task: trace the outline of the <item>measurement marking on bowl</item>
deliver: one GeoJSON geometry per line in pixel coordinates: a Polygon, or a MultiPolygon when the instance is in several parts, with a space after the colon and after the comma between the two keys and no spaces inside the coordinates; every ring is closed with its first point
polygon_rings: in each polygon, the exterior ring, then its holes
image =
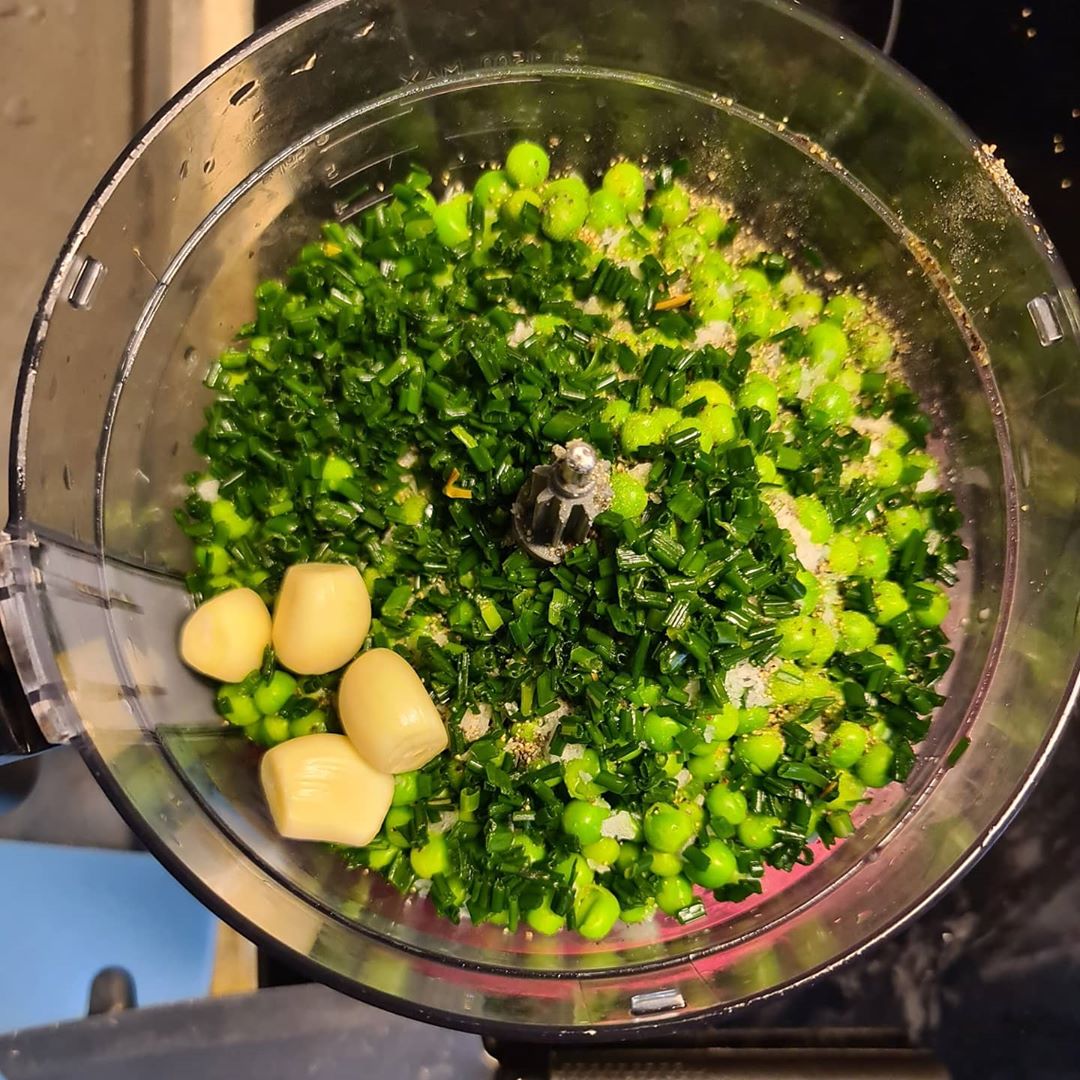
{"type": "Polygon", "coordinates": [[[107,271],[105,265],[95,258],[88,256],[84,261],[78,272],[68,296],[68,301],[70,305],[79,310],[85,310],[90,308],[94,292],[107,271]]]}
{"type": "Polygon", "coordinates": [[[1052,297],[1047,294],[1041,294],[1031,299],[1027,304],[1027,309],[1037,332],[1041,345],[1046,347],[1064,338],[1064,333],[1055,310],[1052,297]]]}
{"type": "Polygon", "coordinates": [[[675,989],[664,989],[656,991],[634,995],[630,998],[630,1013],[634,1016],[648,1015],[682,1009],[687,1005],[681,992],[675,989]]]}

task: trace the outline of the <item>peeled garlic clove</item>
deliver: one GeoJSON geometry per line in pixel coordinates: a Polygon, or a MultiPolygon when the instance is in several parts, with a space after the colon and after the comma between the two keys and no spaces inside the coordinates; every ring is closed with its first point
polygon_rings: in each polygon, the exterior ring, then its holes
{"type": "Polygon", "coordinates": [[[339,714],[346,734],[363,757],[378,769],[390,773],[402,773],[421,767],[448,746],[447,732],[439,712],[419,677],[407,661],[390,649],[376,648],[363,653],[346,670],[339,688],[339,714]]]}
{"type": "Polygon", "coordinates": [[[217,680],[231,683],[240,681],[261,665],[264,651],[271,641],[271,617],[262,599],[252,589],[238,588],[217,595],[200,605],[184,622],[180,635],[180,653],[184,662],[196,670],[217,680]]]}
{"type": "Polygon", "coordinates": [[[359,651],[369,631],[371,619],[370,596],[359,571],[353,566],[328,563],[295,564],[287,570],[275,605],[272,636],[277,659],[286,668],[298,674],[309,675],[325,674],[343,666],[359,651]]]}
{"type": "Polygon", "coordinates": [[[368,764],[344,735],[319,733],[294,738],[275,746],[263,755],[260,766],[260,778],[275,827],[285,838],[362,846],[368,844],[379,831],[391,803],[394,785],[393,778],[368,764]]]}

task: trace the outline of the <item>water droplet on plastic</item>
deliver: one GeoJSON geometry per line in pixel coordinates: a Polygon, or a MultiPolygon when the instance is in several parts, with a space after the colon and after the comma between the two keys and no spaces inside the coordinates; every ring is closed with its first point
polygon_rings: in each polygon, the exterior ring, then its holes
{"type": "Polygon", "coordinates": [[[180,179],[184,179],[188,176],[189,170],[189,162],[185,159],[181,164],[178,174],[180,179]]]}
{"type": "Polygon", "coordinates": [[[213,172],[214,168],[216,167],[216,163],[215,159],[211,158],[205,161],[203,165],[203,172],[208,175],[213,172]]]}

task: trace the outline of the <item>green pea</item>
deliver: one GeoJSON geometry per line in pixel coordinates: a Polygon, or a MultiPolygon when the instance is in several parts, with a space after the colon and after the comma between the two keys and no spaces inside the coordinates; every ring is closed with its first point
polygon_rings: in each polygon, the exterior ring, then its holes
{"type": "Polygon", "coordinates": [[[736,434],[734,411],[730,405],[722,404],[715,404],[707,407],[695,418],[702,432],[702,445],[707,449],[713,445],[722,446],[734,441],[736,434]],[[709,447],[705,447],[705,440],[709,440],[709,447]]]}
{"type": "Polygon", "coordinates": [[[719,285],[727,285],[733,282],[735,277],[735,271],[730,263],[723,255],[716,251],[708,251],[702,257],[698,263],[692,267],[690,273],[691,285],[695,290],[708,291],[714,289],[719,285]]]}
{"type": "Polygon", "coordinates": [[[609,837],[601,837],[601,839],[591,844],[583,846],[582,853],[588,861],[608,868],[617,861],[620,853],[620,845],[616,839],[609,837]]]}
{"type": "Polygon", "coordinates": [[[840,638],[840,646],[843,652],[853,653],[863,651],[870,648],[877,639],[877,629],[873,621],[861,612],[844,610],[839,616],[840,638]]]}
{"type": "Polygon", "coordinates": [[[320,486],[323,490],[338,491],[345,482],[353,478],[355,471],[350,462],[336,455],[330,454],[323,463],[320,479],[320,486]]]}
{"type": "Polygon", "coordinates": [[[775,841],[775,827],[781,823],[778,818],[762,815],[750,814],[737,825],[737,836],[741,843],[752,850],[762,850],[771,846],[775,841]]]}
{"type": "Polygon", "coordinates": [[[831,830],[836,837],[841,839],[850,836],[854,831],[854,825],[848,812],[840,810],[829,813],[826,817],[828,823],[831,830]]]}
{"type": "Polygon", "coordinates": [[[879,625],[886,625],[909,609],[909,605],[902,587],[896,582],[885,580],[876,583],[873,588],[874,601],[876,612],[876,620],[879,625]]]}
{"type": "MultiPolygon", "coordinates": [[[[718,712],[709,714],[705,718],[705,727],[710,728],[709,741],[706,745],[710,745],[713,740],[724,741],[731,739],[738,731],[740,714],[738,707],[730,703],[726,703],[718,712]]],[[[695,749],[695,753],[699,752],[695,749]]]]}
{"type": "Polygon", "coordinates": [[[245,729],[255,741],[266,747],[272,747],[285,741],[290,737],[289,722],[275,713],[262,718],[258,723],[245,729]]]}
{"type": "Polygon", "coordinates": [[[797,572],[796,577],[806,590],[802,603],[802,613],[810,614],[816,611],[820,603],[822,594],[822,585],[815,575],[809,571],[804,569],[797,572]]]}
{"type": "Polygon", "coordinates": [[[732,402],[729,392],[721,383],[710,379],[699,379],[690,383],[679,400],[680,408],[703,399],[707,405],[726,405],[730,407],[732,402]]]}
{"type": "Polygon", "coordinates": [[[419,797],[418,770],[413,770],[408,772],[400,773],[395,775],[392,799],[392,806],[407,806],[416,802],[419,797]]]}
{"type": "Polygon", "coordinates": [[[911,451],[903,458],[903,470],[900,481],[904,484],[917,484],[925,474],[935,468],[934,458],[920,451],[911,451]]]}
{"type": "Polygon", "coordinates": [[[413,809],[407,806],[392,806],[384,819],[383,829],[388,843],[394,847],[404,849],[410,847],[410,842],[406,837],[402,830],[413,822],[413,809]]]}
{"type": "Polygon", "coordinates": [[[617,229],[625,225],[627,217],[627,211],[624,203],[608,190],[601,189],[592,193],[589,199],[589,208],[587,220],[588,226],[595,232],[601,234],[609,230],[617,229]]]}
{"type": "Polygon", "coordinates": [[[636,843],[628,841],[619,842],[619,849],[615,864],[616,869],[625,873],[635,866],[641,854],[641,847],[636,843]]]}
{"type": "Polygon", "coordinates": [[[672,230],[664,240],[661,250],[663,259],[666,265],[678,269],[687,269],[705,254],[706,243],[702,236],[691,226],[682,226],[672,230]]]}
{"type": "Polygon", "coordinates": [[[814,325],[807,331],[805,341],[808,354],[814,365],[820,365],[828,377],[833,377],[839,372],[848,355],[849,347],[847,338],[843,330],[833,323],[825,321],[814,325]]]}
{"type": "Polygon", "coordinates": [[[398,849],[390,845],[376,843],[366,847],[366,866],[376,870],[384,870],[398,857],[398,849]]]}
{"type": "Polygon", "coordinates": [[[684,726],[673,719],[651,710],[646,716],[643,725],[643,739],[651,749],[662,752],[669,752],[674,749],[676,737],[684,730],[684,726]]]}
{"type": "Polygon", "coordinates": [[[601,828],[608,815],[607,809],[597,804],[575,799],[567,804],[562,813],[562,825],[564,832],[576,839],[583,845],[593,843],[601,838],[601,828]]]}
{"type": "MultiPolygon", "coordinates": [[[[700,833],[706,821],[706,812],[703,806],[698,804],[695,797],[695,801],[683,801],[679,803],[679,809],[690,817],[693,823],[695,834],[700,833]]],[[[684,788],[680,793],[684,800],[690,800],[684,788]]]]}
{"type": "Polygon", "coordinates": [[[555,865],[555,872],[575,890],[579,890],[594,880],[594,874],[586,859],[581,854],[569,854],[555,865]]]}
{"type": "Polygon", "coordinates": [[[722,785],[715,785],[708,793],[706,797],[706,808],[711,815],[731,825],[737,825],[746,818],[748,811],[747,801],[744,795],[739,791],[730,789],[722,785]]]}
{"type": "Polygon", "coordinates": [[[781,657],[788,658],[800,657],[810,652],[813,647],[814,641],[813,633],[814,625],[813,621],[807,616],[797,616],[781,620],[777,623],[776,628],[780,634],[778,653],[781,657]]]}
{"type": "Polygon", "coordinates": [[[887,364],[894,354],[895,346],[892,338],[886,328],[877,323],[869,322],[852,331],[852,341],[859,355],[869,368],[879,369],[887,364]]]}
{"type": "Polygon", "coordinates": [[[810,408],[808,418],[813,425],[820,428],[838,425],[847,421],[852,415],[853,405],[850,393],[836,381],[821,383],[812,392],[810,398],[810,408]]]}
{"type": "Polygon", "coordinates": [[[619,916],[620,910],[619,902],[615,895],[602,886],[594,884],[585,889],[575,900],[574,906],[575,924],[578,933],[587,940],[598,941],[605,937],[612,929],[619,916]]]}
{"type": "Polygon", "coordinates": [[[777,467],[775,461],[771,458],[764,454],[755,455],[755,465],[760,481],[762,485],[776,485],[781,483],[780,475],[777,467]]]}
{"type": "Polygon", "coordinates": [[[859,560],[859,549],[857,543],[849,536],[842,534],[836,534],[831,541],[828,554],[828,566],[831,571],[841,577],[848,577],[855,573],[859,560]]]}
{"type": "Polygon", "coordinates": [[[237,539],[247,534],[252,528],[254,523],[252,519],[240,516],[232,502],[227,499],[220,498],[210,504],[210,516],[212,521],[223,528],[229,540],[237,539]]]}
{"type": "Polygon", "coordinates": [[[802,661],[808,665],[818,667],[824,666],[836,650],[838,643],[838,636],[834,629],[823,621],[814,621],[813,626],[813,645],[802,661]]]}
{"type": "Polygon", "coordinates": [[[621,471],[615,471],[611,476],[612,499],[609,509],[614,513],[624,518],[635,521],[641,518],[648,506],[648,493],[644,485],[631,474],[621,471]]]}
{"type": "Polygon", "coordinates": [[[602,189],[614,195],[628,211],[640,211],[645,205],[645,178],[640,168],[627,160],[612,165],[605,174],[602,181],[602,189]]]}
{"type": "Polygon", "coordinates": [[[734,306],[733,299],[725,286],[716,286],[714,290],[703,296],[695,295],[695,305],[702,322],[706,324],[714,322],[725,323],[730,323],[732,318],[734,306]]]}
{"type": "Polygon", "coordinates": [[[755,706],[737,710],[738,719],[736,733],[742,735],[759,730],[769,722],[769,710],[763,706],[755,706]]]}
{"type": "Polygon", "coordinates": [[[879,644],[871,647],[870,651],[884,660],[887,666],[899,673],[904,673],[906,669],[906,665],[895,648],[887,644],[879,644]]]}
{"type": "Polygon", "coordinates": [[[882,579],[888,575],[891,559],[891,552],[885,539],[877,535],[870,534],[862,537],[858,540],[859,554],[859,565],[856,572],[857,576],[875,580],[882,579]]]}
{"type": "Polygon", "coordinates": [[[459,194],[448,201],[437,205],[432,213],[432,218],[435,223],[436,236],[443,245],[450,248],[459,247],[467,242],[471,237],[468,215],[470,196],[463,194],[459,194]]]}
{"type": "Polygon", "coordinates": [[[296,680],[286,672],[279,670],[275,670],[270,677],[259,682],[254,692],[254,702],[258,709],[265,715],[277,713],[293,695],[296,690],[296,680]]]}
{"type": "Polygon", "coordinates": [[[542,232],[551,239],[561,241],[573,238],[585,223],[589,209],[589,190],[580,178],[571,176],[555,180],[547,185],[543,193],[543,208],[541,222],[542,232]]]}
{"type": "Polygon", "coordinates": [[[656,803],[649,807],[645,814],[643,824],[644,837],[649,846],[658,851],[668,853],[678,853],[692,839],[696,832],[694,820],[685,810],[679,809],[668,803],[656,803]]]}
{"type": "Polygon", "coordinates": [[[736,314],[736,322],[740,333],[752,335],[760,339],[769,337],[780,328],[779,313],[767,297],[750,296],[740,301],[736,314]]]}
{"type": "Polygon", "coordinates": [[[769,730],[762,731],[739,737],[735,744],[735,754],[739,759],[758,773],[767,773],[775,767],[785,749],[784,737],[777,731],[769,730]]]}
{"type": "Polygon", "coordinates": [[[477,203],[484,208],[498,211],[512,194],[513,188],[507,175],[503,170],[487,170],[477,180],[473,190],[473,196],[477,203]]]}
{"type": "Polygon", "coordinates": [[[885,528],[887,536],[894,546],[899,546],[914,532],[922,532],[925,528],[925,522],[922,512],[915,507],[903,506],[885,511],[885,528]]]}
{"type": "Polygon", "coordinates": [[[804,699],[806,675],[793,665],[783,665],[771,674],[767,684],[767,691],[774,705],[783,705],[804,699]]]}
{"type": "Polygon", "coordinates": [[[842,721],[831,734],[825,744],[829,762],[837,769],[847,769],[855,765],[864,752],[867,739],[867,732],[863,727],[850,721],[842,721]]]}
{"type": "Polygon", "coordinates": [[[565,916],[559,915],[553,912],[550,906],[549,901],[525,913],[525,921],[532,930],[546,936],[551,936],[562,930],[565,926],[565,916]]]}
{"type": "Polygon", "coordinates": [[[754,267],[743,267],[735,274],[735,285],[738,292],[752,296],[767,297],[771,294],[772,287],[768,277],[763,271],[754,267]]]}
{"type": "Polygon", "coordinates": [[[414,871],[419,878],[432,879],[438,874],[446,874],[450,869],[450,863],[448,847],[445,837],[441,834],[430,834],[424,846],[412,849],[410,853],[410,862],[414,871]]]}
{"type": "Polygon", "coordinates": [[[550,160],[546,151],[535,142],[521,141],[514,145],[506,155],[505,172],[516,188],[536,188],[547,179],[550,168],[550,160]]]}
{"type": "Polygon", "coordinates": [[[504,203],[501,208],[500,213],[503,219],[511,223],[518,222],[526,205],[531,205],[539,209],[543,206],[540,195],[532,189],[521,189],[514,192],[504,203]]]}
{"type": "Polygon", "coordinates": [[[687,761],[686,768],[694,779],[703,783],[708,783],[716,780],[726,772],[730,759],[730,748],[726,742],[715,744],[706,744],[708,748],[705,753],[698,754],[695,749],[695,754],[687,761]]]}
{"type": "Polygon", "coordinates": [[[881,450],[879,454],[871,459],[871,469],[870,478],[877,487],[891,487],[896,485],[900,482],[904,468],[904,460],[899,451],[891,448],[886,448],[881,450]]]}
{"type": "Polygon", "coordinates": [[[593,799],[601,794],[602,789],[592,781],[600,771],[600,759],[598,753],[590,748],[586,748],[580,757],[566,761],[563,767],[564,783],[570,796],[575,799],[586,801],[593,799]]]}
{"type": "Polygon", "coordinates": [[[864,317],[866,312],[866,304],[862,299],[850,293],[843,293],[832,296],[825,306],[824,313],[825,318],[834,322],[844,325],[852,324],[864,317]]]}
{"type": "Polygon", "coordinates": [[[690,225],[697,231],[707,244],[715,244],[726,231],[728,227],[728,220],[714,207],[706,206],[697,210],[691,218],[690,225]]]}
{"type": "Polygon", "coordinates": [[[607,402],[601,412],[601,420],[618,432],[631,412],[631,407],[629,402],[623,399],[616,398],[607,402]]]}
{"type": "Polygon", "coordinates": [[[327,715],[322,709],[313,709],[304,716],[289,720],[289,738],[295,738],[310,734],[325,733],[327,729],[327,715]]]}
{"type": "Polygon", "coordinates": [[[689,196],[685,188],[676,182],[670,186],[653,192],[650,204],[659,211],[663,227],[670,230],[684,224],[690,214],[690,203],[689,196]]]}
{"type": "Polygon", "coordinates": [[[950,606],[949,597],[939,585],[933,585],[934,593],[927,604],[914,608],[913,614],[917,622],[922,626],[930,628],[940,626],[948,614],[950,606]]]}
{"type": "Polygon", "coordinates": [[[650,872],[660,877],[669,877],[680,873],[683,865],[681,856],[671,853],[652,851],[650,855],[650,872]]]}
{"type": "Polygon", "coordinates": [[[796,514],[799,521],[808,531],[812,542],[818,544],[824,543],[830,539],[833,534],[833,526],[825,507],[817,497],[812,495],[801,495],[795,501],[796,514]]]}
{"type": "Polygon", "coordinates": [[[524,854],[530,864],[535,864],[543,858],[546,850],[544,844],[527,834],[518,832],[513,836],[513,845],[524,854]]]}
{"type": "Polygon", "coordinates": [[[738,393],[737,401],[741,408],[757,407],[768,413],[774,420],[778,413],[779,405],[777,388],[775,384],[768,376],[758,373],[752,373],[747,377],[738,393]]]}
{"type": "Polygon", "coordinates": [[[859,759],[855,768],[856,775],[867,786],[877,788],[883,787],[891,782],[891,768],[894,755],[890,747],[884,743],[878,743],[867,750],[859,759]]]}
{"type": "Polygon", "coordinates": [[[651,900],[650,902],[620,909],[620,920],[627,924],[632,925],[640,923],[651,917],[655,911],[655,905],[651,900]]]}
{"type": "Polygon", "coordinates": [[[861,802],[865,794],[865,789],[863,783],[848,771],[842,770],[838,772],[836,792],[833,798],[825,805],[834,810],[851,810],[861,802]]]}
{"type": "Polygon", "coordinates": [[[204,572],[213,575],[224,575],[232,565],[232,560],[225,548],[218,544],[213,543],[205,545],[194,545],[193,556],[197,567],[204,572]]]}
{"type": "Polygon", "coordinates": [[[720,839],[711,839],[699,849],[708,860],[708,865],[704,867],[696,867],[690,859],[687,863],[686,876],[695,884],[708,889],[718,889],[737,880],[739,873],[735,855],[730,846],[720,839]]]}
{"type": "Polygon", "coordinates": [[[658,417],[655,412],[631,412],[623,424],[621,434],[622,447],[628,453],[632,453],[644,446],[651,446],[661,443],[666,430],[665,417],[658,417]]]}
{"type": "Polygon", "coordinates": [[[663,878],[660,884],[655,897],[657,905],[663,913],[673,916],[677,914],[692,903],[694,898],[692,885],[687,878],[682,875],[677,875],[663,878]]]}
{"type": "Polygon", "coordinates": [[[677,776],[683,767],[683,757],[681,752],[670,752],[666,753],[660,752],[655,755],[665,775],[671,778],[677,776]]]}
{"type": "Polygon", "coordinates": [[[216,696],[216,707],[219,714],[229,723],[236,726],[245,727],[258,721],[261,714],[250,695],[246,693],[241,684],[224,684],[218,690],[216,696]]]}
{"type": "Polygon", "coordinates": [[[788,314],[792,321],[799,325],[804,325],[819,317],[823,309],[824,301],[820,294],[812,292],[801,292],[792,296],[788,302],[787,307],[788,314]]]}

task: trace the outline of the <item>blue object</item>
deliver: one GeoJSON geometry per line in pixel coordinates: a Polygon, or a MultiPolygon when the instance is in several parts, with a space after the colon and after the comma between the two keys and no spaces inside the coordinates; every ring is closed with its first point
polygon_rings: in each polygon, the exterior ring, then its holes
{"type": "Polygon", "coordinates": [[[112,966],[124,967],[134,978],[138,1006],[151,1005],[206,995],[211,981],[216,924],[212,916],[148,854],[0,840],[0,1032],[86,1016],[91,982],[100,969],[112,966]]]}

